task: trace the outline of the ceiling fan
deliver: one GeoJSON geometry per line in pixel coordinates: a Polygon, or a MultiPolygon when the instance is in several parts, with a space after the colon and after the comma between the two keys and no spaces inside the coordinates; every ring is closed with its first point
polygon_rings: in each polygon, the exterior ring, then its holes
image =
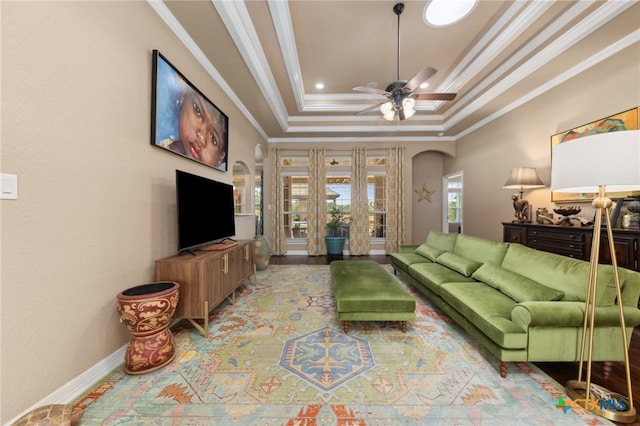
{"type": "Polygon", "coordinates": [[[409,118],[415,114],[414,108],[416,100],[437,100],[448,101],[452,100],[456,97],[456,93],[436,93],[422,92],[417,90],[422,83],[438,71],[431,67],[422,68],[414,77],[409,80],[400,80],[400,16],[404,10],[404,3],[396,3],[393,8],[393,12],[398,16],[397,43],[397,80],[388,85],[385,91],[364,86],[359,86],[352,89],[361,92],[382,95],[388,99],[356,113],[358,115],[367,113],[379,107],[385,119],[392,121],[395,117],[397,111],[399,120],[404,120],[409,118]]]}

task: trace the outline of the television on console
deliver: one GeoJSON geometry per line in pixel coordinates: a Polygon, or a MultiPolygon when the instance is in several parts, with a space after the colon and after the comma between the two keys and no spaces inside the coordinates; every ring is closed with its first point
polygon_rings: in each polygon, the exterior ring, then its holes
{"type": "Polygon", "coordinates": [[[225,241],[235,235],[235,215],[233,193],[234,186],[176,169],[176,186],[178,237],[178,249],[180,253],[193,251],[205,246],[225,241]]]}

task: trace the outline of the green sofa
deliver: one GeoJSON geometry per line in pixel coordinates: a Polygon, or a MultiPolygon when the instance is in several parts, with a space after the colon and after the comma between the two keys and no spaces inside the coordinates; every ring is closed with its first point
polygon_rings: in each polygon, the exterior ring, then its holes
{"type": "MultiPolygon", "coordinates": [[[[391,255],[391,263],[395,273],[404,277],[424,295],[453,319],[500,360],[500,375],[506,378],[508,361],[540,362],[549,361],[579,361],[589,270],[589,262],[532,249],[519,244],[492,241],[464,234],[450,234],[431,232],[423,245],[415,246],[404,246],[391,255]]],[[[624,361],[624,355],[613,269],[610,265],[600,265],[598,269],[593,352],[593,361],[618,361],[624,361]]],[[[627,332],[627,349],[634,329],[640,323],[638,301],[640,297],[640,273],[619,268],[623,309],[627,332]]]]}

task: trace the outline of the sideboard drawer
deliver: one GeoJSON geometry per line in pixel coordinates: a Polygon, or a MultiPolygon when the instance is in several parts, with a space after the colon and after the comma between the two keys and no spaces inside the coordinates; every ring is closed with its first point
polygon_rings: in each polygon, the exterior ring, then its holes
{"type": "Polygon", "coordinates": [[[565,242],[576,242],[580,244],[584,242],[584,233],[571,230],[563,231],[553,231],[533,229],[528,230],[529,239],[535,238],[542,239],[546,239],[559,240],[565,242]]]}
{"type": "Polygon", "coordinates": [[[566,256],[579,259],[583,259],[584,248],[584,244],[569,244],[559,241],[548,239],[529,238],[528,242],[528,246],[532,248],[566,256]]]}

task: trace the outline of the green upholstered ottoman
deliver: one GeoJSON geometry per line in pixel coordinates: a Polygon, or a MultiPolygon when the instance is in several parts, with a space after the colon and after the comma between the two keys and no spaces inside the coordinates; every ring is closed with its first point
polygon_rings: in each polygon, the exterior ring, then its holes
{"type": "Polygon", "coordinates": [[[406,322],[415,319],[415,300],[405,287],[391,274],[381,267],[377,262],[368,260],[357,261],[343,260],[337,260],[330,264],[332,284],[336,304],[338,319],[342,321],[345,334],[349,328],[349,321],[400,321],[402,325],[402,331],[406,333],[406,322]]]}

